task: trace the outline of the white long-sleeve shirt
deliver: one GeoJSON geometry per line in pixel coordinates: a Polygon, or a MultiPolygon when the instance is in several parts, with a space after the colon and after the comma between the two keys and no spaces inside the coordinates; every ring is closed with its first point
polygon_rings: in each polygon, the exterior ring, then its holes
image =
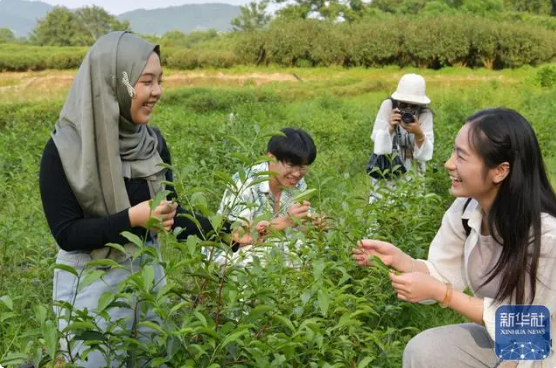
{"type": "MultiPolygon", "coordinates": [[[[441,226],[430,246],[428,258],[425,262],[431,275],[442,282],[450,282],[455,290],[463,291],[468,287],[475,295],[476,291],[470,281],[468,264],[471,253],[479,241],[482,218],[481,206],[475,200],[471,201],[463,213],[466,198],[457,198],[444,215],[441,226]],[[466,218],[471,231],[467,238],[461,219],[466,218]]],[[[556,218],[544,213],[541,216],[541,251],[538,265],[535,297],[532,304],[545,306],[549,309],[551,317],[550,329],[552,338],[554,338],[555,328],[554,314],[556,310],[556,218]]],[[[495,340],[495,311],[501,305],[511,305],[511,301],[504,301],[496,304],[493,298],[484,297],[483,302],[484,307],[483,314],[484,324],[491,338],[495,340]]],[[[546,360],[538,361],[520,361],[517,368],[525,368],[556,367],[556,354],[552,351],[546,360]]],[[[529,297],[529,277],[527,277],[525,298],[527,302],[529,297]]]]}
{"type": "MultiPolygon", "coordinates": [[[[393,135],[390,134],[388,129],[390,125],[389,122],[393,108],[391,99],[385,99],[382,103],[376,117],[373,127],[371,138],[374,143],[374,154],[388,154],[392,153],[392,145],[393,135]]],[[[420,170],[424,170],[426,162],[432,159],[433,153],[434,138],[433,129],[433,115],[430,109],[425,109],[420,114],[418,118],[421,129],[424,133],[425,139],[420,148],[415,144],[415,139],[410,139],[413,143],[413,158],[419,162],[420,170]]],[[[405,168],[410,170],[412,166],[412,159],[408,158],[404,163],[405,168]]],[[[406,135],[408,134],[400,124],[401,134],[406,135]]]]}

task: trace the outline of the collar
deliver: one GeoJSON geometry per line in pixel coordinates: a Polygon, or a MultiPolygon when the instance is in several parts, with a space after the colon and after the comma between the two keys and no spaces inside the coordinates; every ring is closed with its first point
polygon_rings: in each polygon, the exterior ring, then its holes
{"type": "Polygon", "coordinates": [[[482,213],[482,209],[479,203],[472,198],[462,215],[462,219],[468,220],[468,225],[479,234],[481,227],[483,214],[482,213]]]}
{"type": "MultiPolygon", "coordinates": [[[[252,174],[260,172],[268,172],[269,170],[269,163],[267,162],[262,162],[262,163],[252,166],[250,172],[250,173],[253,178],[252,174]]],[[[258,187],[258,191],[267,194],[270,192],[269,180],[265,180],[261,182],[257,185],[258,187]]]]}

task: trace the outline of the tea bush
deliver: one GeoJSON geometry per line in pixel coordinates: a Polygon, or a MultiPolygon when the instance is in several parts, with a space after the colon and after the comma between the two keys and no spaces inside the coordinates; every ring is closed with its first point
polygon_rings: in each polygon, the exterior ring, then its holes
{"type": "MultiPolygon", "coordinates": [[[[98,310],[87,313],[71,312],[71,327],[58,332],[52,312],[51,284],[56,247],[43,215],[37,180],[40,156],[62,106],[60,101],[37,104],[0,104],[0,365],[13,367],[23,362],[52,367],[54,358],[71,360],[74,353],[58,350],[58,337],[77,335],[95,349],[107,346],[107,354],[117,349],[130,351],[134,365],[191,367],[400,367],[403,348],[411,337],[423,329],[464,320],[447,309],[399,302],[381,268],[358,268],[349,256],[357,240],[368,235],[395,243],[414,257],[424,257],[444,212],[453,199],[448,193],[449,181],[442,166],[453,148],[453,139],[466,116],[480,108],[491,106],[509,106],[523,113],[534,124],[554,182],[554,143],[556,96],[538,85],[537,70],[532,68],[515,83],[488,81],[442,83],[442,75],[431,79],[428,89],[435,115],[435,153],[424,178],[401,184],[386,200],[368,206],[369,180],[363,169],[371,151],[370,132],[379,104],[396,87],[392,76],[377,79],[361,71],[360,78],[333,78],[286,85],[272,84],[260,87],[230,88],[186,88],[165,92],[151,124],[160,127],[172,153],[176,188],[182,205],[207,215],[217,228],[222,221],[215,211],[227,184],[226,176],[245,168],[263,155],[269,135],[285,126],[298,126],[312,133],[319,153],[307,176],[308,187],[318,190],[311,201],[316,211],[330,216],[330,229],[322,230],[309,226],[306,234],[288,230],[288,238],[275,234],[301,262],[297,269],[286,266],[283,254],[271,252],[246,268],[229,265],[223,270],[200,252],[201,247],[212,246],[228,249],[224,240],[217,237],[177,242],[174,234],[162,234],[163,265],[167,274],[168,285],[157,289],[151,267],[144,267],[121,285],[119,294],[103,296],[98,310]],[[100,332],[94,320],[113,308],[132,303],[131,292],[142,302],[138,312],[152,311],[160,322],[137,325],[155,332],[142,343],[114,327],[108,334],[100,332]],[[297,239],[304,245],[297,251],[294,245],[297,239]]],[[[84,284],[103,275],[96,269],[81,275],[84,284]]],[[[153,256],[141,239],[132,239],[142,246],[144,260],[153,256]]],[[[72,305],[61,305],[69,312],[72,305]]]]}

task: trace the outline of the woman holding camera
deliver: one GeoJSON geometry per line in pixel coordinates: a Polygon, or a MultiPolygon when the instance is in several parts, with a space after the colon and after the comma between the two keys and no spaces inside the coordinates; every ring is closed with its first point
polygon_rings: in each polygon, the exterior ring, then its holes
{"type": "MultiPolygon", "coordinates": [[[[380,155],[398,153],[407,172],[412,169],[414,160],[416,161],[416,168],[418,172],[424,174],[426,167],[425,163],[432,158],[434,138],[433,129],[433,112],[426,106],[431,102],[425,93],[426,85],[423,77],[416,74],[405,74],[400,80],[396,91],[387,99],[382,102],[373,127],[371,138],[374,143],[374,154],[380,155]]],[[[385,180],[371,178],[371,192],[368,203],[373,203],[382,197],[377,190],[379,183],[385,180]]],[[[387,186],[393,189],[393,183],[389,180],[387,186]]]]}
{"type": "MultiPolygon", "coordinates": [[[[530,123],[516,111],[502,108],[480,110],[468,118],[455,139],[454,150],[445,165],[451,180],[451,192],[457,198],[444,215],[441,226],[430,246],[427,260],[414,259],[391,243],[371,239],[362,240],[354,251],[353,257],[359,265],[370,265],[370,256],[377,256],[387,265],[403,274],[390,273],[391,282],[399,300],[410,302],[435,301],[461,314],[472,322],[429,329],[415,336],[406,346],[403,358],[403,368],[428,367],[502,367],[493,349],[496,326],[496,311],[499,306],[538,305],[546,307],[552,318],[556,310],[556,204],[556,197],[547,175],[539,145],[530,123]],[[472,296],[465,293],[466,288],[472,292],[472,296]]],[[[552,352],[541,361],[520,361],[518,367],[556,367],[556,355],[552,352]]],[[[532,358],[533,349],[522,356],[514,354],[504,358],[510,362],[514,359],[532,358]]],[[[550,323],[551,337],[555,332],[554,323],[550,323]]]]}

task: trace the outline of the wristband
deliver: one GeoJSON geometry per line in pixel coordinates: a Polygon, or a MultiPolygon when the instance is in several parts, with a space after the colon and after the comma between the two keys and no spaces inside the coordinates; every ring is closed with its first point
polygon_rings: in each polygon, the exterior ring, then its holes
{"type": "Polygon", "coordinates": [[[440,304],[441,307],[444,308],[448,307],[449,302],[450,302],[452,297],[453,291],[452,285],[450,283],[446,283],[446,292],[444,297],[440,304]]]}

